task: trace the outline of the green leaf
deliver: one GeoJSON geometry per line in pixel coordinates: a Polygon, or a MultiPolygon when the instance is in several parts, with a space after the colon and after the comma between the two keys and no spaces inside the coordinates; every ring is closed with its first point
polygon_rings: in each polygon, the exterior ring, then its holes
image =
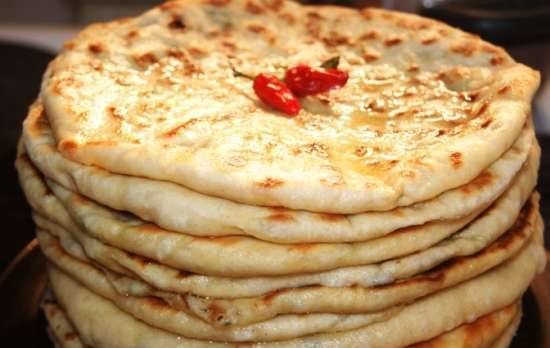
{"type": "Polygon", "coordinates": [[[325,69],[334,69],[338,67],[340,59],[340,56],[336,56],[327,60],[321,64],[321,67],[325,69]]]}

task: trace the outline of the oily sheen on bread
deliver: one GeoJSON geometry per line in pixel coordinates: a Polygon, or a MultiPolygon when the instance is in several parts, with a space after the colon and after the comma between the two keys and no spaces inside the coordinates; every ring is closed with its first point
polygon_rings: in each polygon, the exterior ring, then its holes
{"type": "Polygon", "coordinates": [[[131,212],[143,220],[150,221],[168,230],[199,236],[245,235],[268,241],[281,243],[338,242],[365,241],[383,236],[400,228],[423,224],[435,220],[454,220],[469,215],[493,202],[506,189],[525,161],[533,145],[533,130],[531,124],[526,124],[518,139],[501,157],[474,179],[463,186],[445,192],[430,200],[384,212],[367,211],[356,214],[340,215],[255,206],[236,203],[228,200],[197,193],[179,185],[162,181],[124,175],[118,175],[95,166],[87,166],[67,159],[58,152],[56,142],[41,103],[36,103],[32,107],[23,128],[23,138],[26,152],[38,169],[52,180],[68,189],[86,196],[97,202],[115,209],[131,212]]]}

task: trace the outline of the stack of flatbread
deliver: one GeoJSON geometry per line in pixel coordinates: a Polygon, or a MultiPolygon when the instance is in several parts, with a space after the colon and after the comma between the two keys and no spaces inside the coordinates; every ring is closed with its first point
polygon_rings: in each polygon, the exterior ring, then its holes
{"type": "Polygon", "coordinates": [[[94,25],[81,32],[48,67],[40,92],[25,121],[16,165],[37,226],[37,236],[47,260],[53,299],[44,304],[52,338],[59,347],[131,348],[160,347],[507,347],[521,317],[520,298],[545,263],[536,183],[540,152],[530,120],[530,103],[539,81],[538,73],[512,60],[503,50],[466,33],[426,18],[380,10],[306,6],[279,0],[171,1],[138,17],[94,25]],[[241,76],[268,73],[282,77],[288,68],[301,64],[314,67],[339,56],[339,68],[350,76],[344,87],[299,99],[303,110],[294,118],[274,110],[256,97],[251,81],[241,76]]]}

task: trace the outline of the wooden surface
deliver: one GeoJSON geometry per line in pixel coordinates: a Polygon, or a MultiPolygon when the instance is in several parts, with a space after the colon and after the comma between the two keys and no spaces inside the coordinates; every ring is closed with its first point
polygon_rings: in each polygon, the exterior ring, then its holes
{"type": "MultiPolygon", "coordinates": [[[[7,264],[33,237],[33,229],[29,209],[19,188],[13,164],[17,139],[21,129],[20,125],[26,113],[28,105],[33,101],[37,94],[42,73],[52,56],[39,50],[0,43],[0,138],[2,142],[0,162],[0,181],[2,188],[0,199],[0,220],[4,226],[3,230],[0,234],[0,269],[4,268],[7,264]]],[[[541,211],[547,222],[550,217],[550,136],[540,136],[539,140],[543,148],[539,184],[538,188],[542,196],[541,211]]],[[[547,229],[546,234],[546,244],[548,249],[550,239],[547,229]]]]}

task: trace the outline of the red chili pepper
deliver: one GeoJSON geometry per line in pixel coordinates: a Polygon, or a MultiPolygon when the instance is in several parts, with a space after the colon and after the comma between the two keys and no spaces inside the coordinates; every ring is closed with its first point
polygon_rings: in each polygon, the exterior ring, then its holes
{"type": "Polygon", "coordinates": [[[348,79],[348,73],[344,71],[334,68],[322,69],[314,68],[304,65],[299,65],[290,69],[286,72],[284,80],[286,84],[296,96],[301,97],[326,92],[332,89],[339,88],[345,85],[348,79]]]}
{"type": "Polygon", "coordinates": [[[301,108],[299,101],[292,93],[285,83],[278,79],[276,76],[267,74],[259,74],[254,79],[253,88],[257,96],[266,104],[291,116],[297,115],[301,108]]]}

